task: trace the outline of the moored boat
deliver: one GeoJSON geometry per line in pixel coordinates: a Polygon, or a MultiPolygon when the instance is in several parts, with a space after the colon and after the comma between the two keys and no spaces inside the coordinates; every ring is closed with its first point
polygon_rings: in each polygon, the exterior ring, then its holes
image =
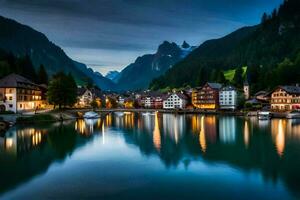
{"type": "Polygon", "coordinates": [[[91,111],[89,112],[87,112],[82,116],[87,119],[92,119],[99,118],[100,117],[98,113],[91,111]]]}
{"type": "Polygon", "coordinates": [[[291,112],[287,114],[286,118],[289,119],[300,119],[300,110],[294,110],[296,111],[291,111],[291,112]]]}
{"type": "Polygon", "coordinates": [[[261,120],[269,120],[270,118],[270,112],[268,111],[260,111],[262,112],[258,112],[258,119],[261,120]]]}

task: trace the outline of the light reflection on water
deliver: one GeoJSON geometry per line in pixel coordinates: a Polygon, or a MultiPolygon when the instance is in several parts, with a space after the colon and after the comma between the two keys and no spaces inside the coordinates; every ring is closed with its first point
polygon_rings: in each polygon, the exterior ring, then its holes
{"type": "MultiPolygon", "coordinates": [[[[210,164],[219,165],[218,172],[229,167],[236,170],[232,175],[228,174],[231,179],[226,179],[214,175],[209,168],[205,168],[207,175],[221,185],[228,184],[236,184],[235,180],[247,174],[256,172],[252,186],[241,186],[241,195],[252,197],[252,195],[274,198],[273,193],[279,197],[289,198],[293,195],[299,197],[300,171],[300,120],[293,120],[275,119],[268,121],[259,121],[254,118],[228,117],[208,115],[179,115],[155,113],[153,114],[125,113],[123,114],[110,114],[98,119],[77,120],[68,124],[60,124],[20,127],[14,127],[9,130],[4,137],[0,138],[0,175],[8,178],[0,181],[0,193],[7,193],[12,196],[21,194],[14,190],[22,187],[21,183],[30,183],[31,179],[39,174],[44,174],[55,162],[63,160],[70,169],[77,170],[76,164],[71,165],[74,152],[84,145],[87,155],[98,155],[95,149],[105,152],[105,162],[96,156],[92,158],[96,162],[90,166],[91,171],[104,166],[112,172],[119,169],[112,168],[116,161],[123,171],[134,173],[137,169],[150,174],[150,179],[156,180],[161,189],[155,192],[169,194],[168,184],[176,184],[180,186],[180,182],[169,182],[173,179],[185,182],[191,188],[182,188],[182,193],[189,193],[193,191],[195,180],[187,174],[192,173],[197,177],[198,170],[193,166],[210,164]],[[165,176],[166,170],[173,169],[171,179],[160,180],[165,176]],[[158,158],[160,162],[149,159],[153,156],[158,158]],[[158,163],[165,167],[157,169],[158,163]],[[184,165],[185,172],[181,171],[181,165],[184,165]],[[256,193],[249,194],[249,188],[256,193]],[[126,151],[129,158],[125,160],[126,151]],[[140,168],[141,163],[147,167],[140,168]],[[130,161],[130,167],[125,164],[130,161]],[[114,158],[119,153],[118,159],[114,158]],[[186,176],[181,176],[186,172],[186,176]]],[[[220,194],[229,197],[235,191],[219,189],[220,194]]],[[[89,177],[88,181],[104,184],[96,175],[89,177]]],[[[209,184],[211,179],[198,179],[197,184],[209,184]]],[[[207,192],[201,195],[215,197],[207,187],[207,192]]],[[[105,180],[116,178],[108,173],[105,180]]],[[[83,194],[86,186],[81,185],[83,194]]],[[[145,188],[141,186],[141,196],[145,188]]],[[[124,194],[130,197],[130,192],[124,194]]],[[[114,198],[114,192],[109,196],[114,198]]]]}

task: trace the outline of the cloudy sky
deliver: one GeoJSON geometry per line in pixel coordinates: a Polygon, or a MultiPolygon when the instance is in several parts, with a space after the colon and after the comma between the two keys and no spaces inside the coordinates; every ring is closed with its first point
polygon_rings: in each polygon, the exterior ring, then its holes
{"type": "Polygon", "coordinates": [[[136,57],[147,53],[154,53],[158,45],[165,40],[177,42],[181,44],[184,40],[193,45],[198,45],[208,39],[217,38],[225,35],[242,26],[255,24],[259,22],[262,14],[265,11],[269,12],[280,4],[283,0],[0,0],[0,15],[17,20],[22,23],[29,25],[35,29],[47,35],[50,40],[62,47],[69,56],[73,59],[84,63],[96,70],[104,74],[110,70],[120,70],[135,60],[136,57]]]}

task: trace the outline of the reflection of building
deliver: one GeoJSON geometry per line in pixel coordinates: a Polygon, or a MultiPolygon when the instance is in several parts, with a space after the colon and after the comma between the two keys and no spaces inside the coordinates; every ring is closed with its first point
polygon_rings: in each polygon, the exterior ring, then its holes
{"type": "Polygon", "coordinates": [[[12,74],[7,76],[0,80],[0,111],[5,111],[19,112],[27,110],[31,110],[36,109],[42,106],[44,102],[42,98],[42,91],[39,86],[25,78],[16,74],[12,74]]]}
{"type": "Polygon", "coordinates": [[[38,130],[34,128],[26,128],[18,130],[15,126],[7,132],[1,143],[2,147],[1,148],[6,152],[15,155],[21,154],[29,151],[40,145],[45,139],[45,131],[41,130],[38,130]]]}
{"type": "Polygon", "coordinates": [[[168,135],[171,138],[177,143],[182,135],[184,135],[185,125],[185,119],[183,115],[164,114],[162,115],[163,127],[164,133],[168,135]]]}
{"type": "Polygon", "coordinates": [[[158,114],[156,111],[155,116],[155,121],[153,133],[153,143],[155,147],[159,152],[161,148],[161,137],[160,132],[159,121],[158,114]]]}
{"type": "Polygon", "coordinates": [[[194,90],[192,96],[192,103],[194,107],[202,109],[217,109],[219,106],[219,90],[221,89],[222,85],[217,83],[206,83],[202,88],[194,90]]]}
{"type": "Polygon", "coordinates": [[[272,137],[276,146],[277,152],[279,156],[282,156],[284,152],[285,146],[285,141],[287,125],[287,121],[285,120],[279,119],[275,119],[277,120],[272,120],[271,123],[272,137]]]}
{"type": "Polygon", "coordinates": [[[166,109],[172,109],[181,108],[181,109],[186,107],[187,103],[187,98],[184,94],[180,93],[173,93],[166,97],[166,98],[163,102],[163,108],[166,109]]]}
{"type": "Polygon", "coordinates": [[[271,94],[271,108],[272,110],[281,111],[290,111],[296,109],[300,109],[300,87],[294,86],[278,86],[271,94]]]}
{"type": "Polygon", "coordinates": [[[94,128],[100,129],[103,123],[101,119],[100,118],[98,119],[78,119],[75,123],[75,130],[79,132],[82,135],[89,136],[93,134],[94,132],[94,128]]]}
{"type": "Polygon", "coordinates": [[[228,109],[235,110],[237,107],[237,91],[234,87],[230,86],[226,86],[221,89],[219,93],[219,97],[220,109],[228,109]]]}
{"type": "Polygon", "coordinates": [[[221,117],[219,120],[219,134],[221,142],[226,143],[234,143],[236,139],[236,122],[235,117],[221,117]]]}

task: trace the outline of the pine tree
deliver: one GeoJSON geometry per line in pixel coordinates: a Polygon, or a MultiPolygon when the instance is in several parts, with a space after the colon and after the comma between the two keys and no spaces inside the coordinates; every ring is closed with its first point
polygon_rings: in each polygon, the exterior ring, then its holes
{"type": "Polygon", "coordinates": [[[36,83],[40,84],[44,84],[48,85],[48,75],[43,65],[40,65],[38,72],[38,82],[36,83]]]}
{"type": "Polygon", "coordinates": [[[235,71],[235,74],[233,80],[234,84],[238,87],[241,87],[243,83],[243,71],[242,67],[238,67],[235,71]]]}

